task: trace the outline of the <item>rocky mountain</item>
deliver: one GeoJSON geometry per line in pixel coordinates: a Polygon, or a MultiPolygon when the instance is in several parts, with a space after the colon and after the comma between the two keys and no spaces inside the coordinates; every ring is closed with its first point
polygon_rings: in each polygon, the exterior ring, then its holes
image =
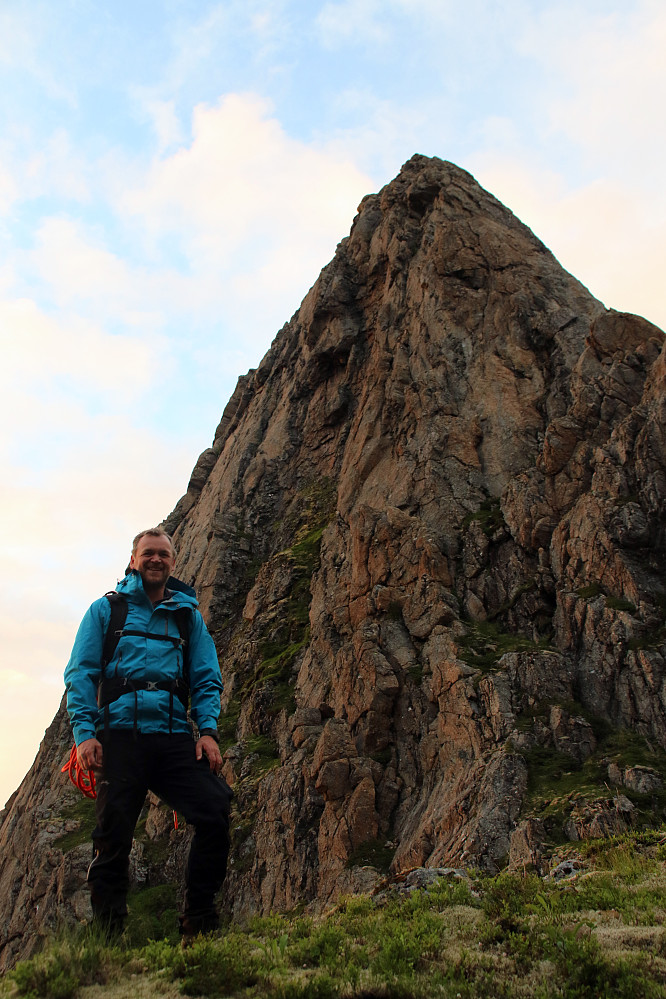
{"type": "MultiPolygon", "coordinates": [[[[518,219],[460,168],[416,155],[383,190],[364,199],[348,236],[257,369],[241,377],[208,449],[198,459],[186,493],[165,522],[179,549],[178,575],[194,585],[218,649],[225,685],[221,730],[226,775],[236,792],[233,860],[222,903],[232,915],[328,905],[340,894],[371,889],[384,874],[416,867],[546,865],[554,844],[664,819],[662,783],[666,745],[666,353],[663,333],[642,318],[605,309],[518,219]]],[[[0,960],[4,967],[35,945],[26,928],[86,917],[87,815],[59,774],[71,737],[61,708],[0,827],[0,960]]],[[[188,836],[152,801],[135,845],[134,870],[139,887],[177,876],[188,836]]]]}

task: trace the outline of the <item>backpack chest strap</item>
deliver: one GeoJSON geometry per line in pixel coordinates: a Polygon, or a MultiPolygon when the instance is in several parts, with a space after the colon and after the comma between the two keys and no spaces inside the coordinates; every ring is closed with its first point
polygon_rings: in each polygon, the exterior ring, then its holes
{"type": "Polygon", "coordinates": [[[177,648],[182,648],[187,644],[185,639],[180,635],[176,636],[165,634],[149,632],[127,628],[123,628],[117,633],[119,638],[125,636],[143,637],[156,640],[169,641],[177,648]]]}

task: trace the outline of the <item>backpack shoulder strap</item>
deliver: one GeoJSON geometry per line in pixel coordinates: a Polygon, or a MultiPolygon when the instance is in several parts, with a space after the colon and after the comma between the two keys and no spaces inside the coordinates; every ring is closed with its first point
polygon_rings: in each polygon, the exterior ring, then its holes
{"type": "Polygon", "coordinates": [[[104,595],[109,602],[111,610],[110,620],[105,634],[102,655],[102,673],[113,658],[127,617],[128,607],[126,598],[116,591],[109,591],[104,595]]]}
{"type": "Polygon", "coordinates": [[[189,674],[189,639],[191,627],[192,615],[192,610],[188,607],[180,607],[173,611],[180,637],[182,641],[183,661],[183,678],[188,687],[190,679],[189,674]]]}

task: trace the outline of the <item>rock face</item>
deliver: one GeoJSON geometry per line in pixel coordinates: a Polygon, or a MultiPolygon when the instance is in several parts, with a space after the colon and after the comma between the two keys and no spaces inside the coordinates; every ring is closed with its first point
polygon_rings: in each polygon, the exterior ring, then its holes
{"type": "Polygon", "coordinates": [[[0,896],[2,908],[2,969],[10,966],[17,958],[30,956],[40,947],[42,936],[57,929],[64,911],[70,920],[84,920],[90,917],[90,904],[85,885],[86,870],[91,859],[91,845],[74,843],[70,849],[64,837],[79,830],[81,812],[79,792],[67,781],[63,780],[60,770],[67,757],[67,745],[71,746],[71,730],[62,704],[47,732],[32,768],[4,810],[0,832],[1,865],[0,870],[0,896]]]}
{"type": "MultiPolygon", "coordinates": [[[[666,747],[665,625],[666,359],[663,333],[642,318],[607,310],[565,271],[537,238],[468,174],[448,162],[416,156],[381,193],[364,198],[351,231],[257,369],[240,379],[209,449],[199,458],[186,493],[164,524],[176,535],[179,576],[194,584],[220,656],[223,678],[225,774],[236,790],[236,830],[224,904],[234,914],[328,904],[341,893],[370,888],[385,870],[474,864],[494,871],[511,858],[539,856],[548,821],[530,813],[535,758],[548,753],[580,770],[599,757],[609,730],[627,730],[648,740],[656,755],[634,783],[660,788],[660,747],[666,747]]],[[[34,790],[29,812],[24,786],[5,819],[0,842],[5,873],[11,868],[7,824],[35,824],[44,799],[34,790]]],[[[80,896],[56,873],[45,894],[71,919],[80,896]]],[[[581,803],[562,819],[580,837],[586,829],[581,803]]],[[[633,762],[618,754],[602,761],[624,775],[633,762]]],[[[31,869],[11,882],[34,899],[31,869]]],[[[31,774],[52,765],[57,754],[50,748],[31,774]]],[[[5,935],[5,963],[17,952],[5,935]]]]}

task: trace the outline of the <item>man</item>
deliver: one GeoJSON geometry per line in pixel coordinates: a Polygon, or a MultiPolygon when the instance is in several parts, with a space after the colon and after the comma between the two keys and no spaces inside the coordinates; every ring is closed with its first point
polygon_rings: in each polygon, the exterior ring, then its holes
{"type": "Polygon", "coordinates": [[[213,900],[225,876],[229,845],[230,788],[217,774],[222,762],[217,740],[217,721],[220,709],[221,676],[215,647],[202,619],[193,590],[171,577],[176,557],[170,537],[158,528],[141,532],[134,540],[128,573],[115,591],[126,601],[127,615],[111,659],[104,664],[113,604],[107,595],[94,602],[82,620],[65,674],[68,707],[80,768],[98,770],[95,830],[93,834],[94,858],[88,872],[94,922],[114,934],[121,932],[127,915],[128,869],[134,829],[149,788],[195,828],[187,869],[181,932],[186,936],[210,932],[219,925],[213,900]],[[199,733],[195,744],[186,710],[188,686],[191,699],[190,715],[199,733]]]}

